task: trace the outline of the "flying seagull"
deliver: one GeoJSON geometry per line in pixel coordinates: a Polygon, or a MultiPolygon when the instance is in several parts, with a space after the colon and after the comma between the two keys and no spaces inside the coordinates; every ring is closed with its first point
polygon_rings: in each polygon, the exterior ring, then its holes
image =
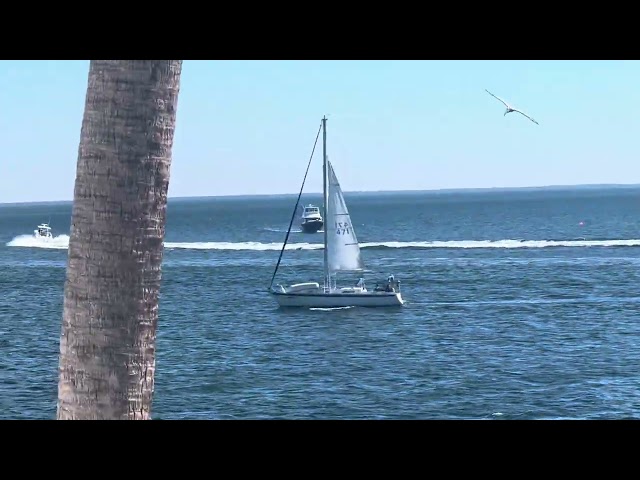
{"type": "Polygon", "coordinates": [[[501,102],[506,106],[506,110],[504,114],[506,117],[506,114],[511,112],[515,112],[519,113],[527,118],[533,122],[539,125],[537,121],[518,109],[514,108],[502,99],[485,89],[485,91],[497,99],[501,102]]]}

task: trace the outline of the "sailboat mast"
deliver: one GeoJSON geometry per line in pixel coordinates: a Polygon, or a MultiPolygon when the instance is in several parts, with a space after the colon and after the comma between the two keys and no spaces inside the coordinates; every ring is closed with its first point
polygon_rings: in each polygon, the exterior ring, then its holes
{"type": "Polygon", "coordinates": [[[326,140],[326,116],[324,116],[322,121],[323,131],[323,198],[324,222],[324,250],[323,248],[324,256],[324,282],[325,288],[330,287],[330,282],[327,243],[329,223],[327,206],[328,208],[328,172],[327,163],[326,140]]]}

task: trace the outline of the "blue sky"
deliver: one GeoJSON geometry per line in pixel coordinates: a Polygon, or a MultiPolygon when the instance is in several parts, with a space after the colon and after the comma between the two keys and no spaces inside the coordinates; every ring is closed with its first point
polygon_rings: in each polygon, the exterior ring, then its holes
{"type": "MultiPolygon", "coordinates": [[[[184,60],[169,193],[170,197],[248,194],[297,193],[322,115],[328,114],[328,152],[344,191],[504,187],[607,183],[640,183],[640,162],[636,162],[640,104],[640,61],[210,61],[184,60]],[[503,116],[504,106],[485,92],[485,88],[536,118],[539,126],[516,113],[503,116]]],[[[0,61],[0,135],[1,151],[0,202],[72,200],[79,138],[89,61],[5,61],[0,61]]],[[[304,191],[321,191],[321,151],[319,147],[304,191]]]]}

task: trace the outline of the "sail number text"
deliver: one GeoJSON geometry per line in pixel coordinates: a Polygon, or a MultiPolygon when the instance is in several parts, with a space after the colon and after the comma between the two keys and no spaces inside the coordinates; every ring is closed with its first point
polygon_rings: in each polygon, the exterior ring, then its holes
{"type": "Polygon", "coordinates": [[[337,236],[338,235],[349,235],[351,226],[348,222],[335,222],[335,227],[337,236]]]}

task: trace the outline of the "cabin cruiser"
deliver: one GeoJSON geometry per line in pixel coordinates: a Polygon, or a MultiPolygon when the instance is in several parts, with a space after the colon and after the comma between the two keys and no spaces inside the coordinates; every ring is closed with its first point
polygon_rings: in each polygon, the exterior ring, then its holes
{"type": "Polygon", "coordinates": [[[319,207],[310,204],[303,208],[301,227],[302,232],[307,233],[316,233],[322,228],[324,223],[320,211],[319,207]]]}
{"type": "Polygon", "coordinates": [[[34,237],[37,239],[52,239],[53,237],[52,233],[51,228],[47,223],[43,223],[43,224],[38,225],[36,230],[34,230],[34,237]]]}

